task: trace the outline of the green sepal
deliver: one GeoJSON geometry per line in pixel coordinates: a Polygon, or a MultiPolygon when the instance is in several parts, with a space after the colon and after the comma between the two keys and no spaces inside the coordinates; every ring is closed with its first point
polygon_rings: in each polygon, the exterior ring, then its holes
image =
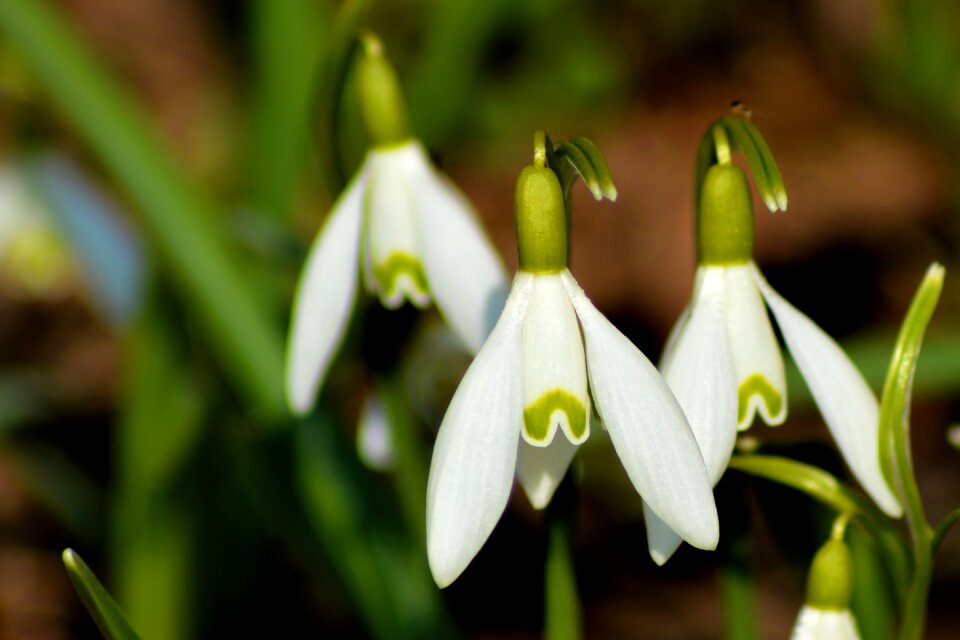
{"type": "Polygon", "coordinates": [[[696,234],[696,250],[698,263],[705,265],[724,265],[745,264],[752,259],[754,240],[754,220],[750,188],[745,174],[736,164],[728,163],[711,165],[703,178],[700,198],[695,220],[696,234]]]}
{"type": "Polygon", "coordinates": [[[911,480],[913,474],[909,432],[909,406],[917,362],[926,329],[936,308],[942,290],[945,272],[943,265],[934,263],[928,269],[924,278],[915,295],[901,328],[886,377],[880,404],[879,446],[880,464],[884,476],[896,495],[905,501],[904,507],[908,510],[919,508],[912,496],[904,495],[908,484],[915,485],[911,480]]]}
{"type": "Polygon", "coordinates": [[[528,273],[541,274],[557,273],[567,267],[568,247],[567,220],[565,200],[559,180],[553,170],[544,166],[528,166],[521,173],[518,179],[515,194],[515,219],[520,269],[528,273]]]}
{"type": "Polygon", "coordinates": [[[741,116],[724,116],[711,123],[702,138],[697,152],[695,164],[695,205],[699,210],[700,186],[710,166],[722,161],[723,157],[734,151],[740,151],[747,162],[762,200],[771,212],[786,211],[788,200],[782,176],[771,151],[760,132],[748,121],[741,116]],[[718,138],[721,145],[728,145],[727,149],[718,149],[718,138]]]}
{"type": "Polygon", "coordinates": [[[850,608],[853,585],[853,565],[850,550],[841,539],[830,539],[817,552],[812,563],[808,579],[806,604],[811,607],[822,610],[842,611],[850,608]]]}
{"type": "Polygon", "coordinates": [[[584,441],[587,437],[589,427],[586,410],[582,402],[572,394],[562,389],[557,388],[543,394],[532,404],[524,409],[524,436],[528,442],[546,445],[550,429],[550,421],[554,412],[559,410],[566,414],[575,444],[584,441]]]}
{"type": "Polygon", "coordinates": [[[138,640],[139,636],[130,625],[125,616],[116,603],[86,564],[73,550],[68,548],[62,553],[62,559],[68,575],[83,603],[105,638],[112,640],[138,640]]]}
{"type": "Polygon", "coordinates": [[[362,44],[363,54],[357,62],[356,79],[364,123],[370,136],[372,144],[377,147],[395,146],[409,140],[411,136],[407,111],[400,82],[394,69],[385,55],[381,41],[374,34],[364,33],[360,39],[362,44]]]}

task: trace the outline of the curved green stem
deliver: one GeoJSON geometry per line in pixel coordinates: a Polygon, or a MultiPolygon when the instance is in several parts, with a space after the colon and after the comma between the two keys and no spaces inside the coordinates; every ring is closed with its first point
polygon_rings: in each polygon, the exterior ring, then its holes
{"type": "Polygon", "coordinates": [[[958,508],[948,514],[935,528],[931,542],[932,549],[932,553],[936,553],[945,536],[956,522],[960,519],[960,508],[958,508]]]}

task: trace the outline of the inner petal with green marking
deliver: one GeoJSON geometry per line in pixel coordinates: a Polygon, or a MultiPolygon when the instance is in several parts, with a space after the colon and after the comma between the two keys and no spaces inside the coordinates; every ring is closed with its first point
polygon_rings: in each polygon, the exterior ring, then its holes
{"type": "Polygon", "coordinates": [[[544,446],[550,444],[558,428],[562,430],[571,442],[577,444],[583,442],[589,436],[589,429],[586,408],[580,400],[563,389],[556,388],[544,394],[535,402],[524,409],[524,435],[527,442],[544,446]]]}
{"type": "Polygon", "coordinates": [[[389,308],[398,308],[406,298],[413,304],[422,308],[430,305],[429,289],[422,263],[417,257],[406,253],[396,252],[387,257],[385,261],[373,265],[373,279],[382,304],[389,308]]]}
{"type": "Polygon", "coordinates": [[[771,426],[779,425],[785,420],[786,414],[783,395],[762,374],[753,374],[741,382],[738,389],[738,424],[741,429],[746,429],[752,423],[756,413],[759,412],[764,421],[771,426]]]}

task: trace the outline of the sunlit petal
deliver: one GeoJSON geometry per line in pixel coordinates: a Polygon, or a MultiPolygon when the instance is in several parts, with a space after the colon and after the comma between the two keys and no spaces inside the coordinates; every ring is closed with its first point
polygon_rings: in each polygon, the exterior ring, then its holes
{"type": "Polygon", "coordinates": [[[286,385],[288,404],[294,413],[302,415],[312,408],[316,393],[326,373],[327,368],[343,337],[356,293],[359,268],[358,262],[361,220],[361,201],[366,182],[366,165],[359,171],[340,197],[317,235],[311,248],[294,297],[287,351],[286,385]]]}
{"type": "Polygon", "coordinates": [[[738,380],[738,424],[740,429],[748,429],[758,411],[765,423],[772,426],[782,424],[786,417],[786,388],[782,356],[765,307],[752,275],[755,267],[751,264],[723,267],[725,274],[725,308],[726,322],[738,380]]]}
{"type": "Polygon", "coordinates": [[[517,468],[518,479],[533,507],[540,510],[546,507],[564,476],[578,448],[565,437],[555,437],[548,447],[533,446],[522,440],[519,445],[517,468]]]}
{"type": "Polygon", "coordinates": [[[887,514],[898,518],[902,513],[902,507],[884,478],[880,467],[879,448],[879,408],[877,400],[860,373],[837,343],[804,314],[799,311],[773,290],[756,268],[755,278],[778,323],[786,343],[818,406],[844,458],[864,488],[887,514]]]}
{"type": "Polygon", "coordinates": [[[616,450],[633,484],[652,510],[686,541],[699,548],[714,549],[719,536],[718,519],[710,482],[696,441],[679,405],[660,374],[640,351],[596,310],[568,272],[562,275],[584,332],[588,374],[592,395],[616,450]]]}
{"type": "Polygon", "coordinates": [[[531,286],[530,277],[522,274],[517,276],[500,320],[468,369],[450,403],[436,439],[428,482],[427,503],[427,546],[429,563],[434,577],[440,588],[449,585],[466,567],[490,535],[508,500],[515,469],[522,409],[520,332],[531,286]]]}
{"type": "Polygon", "coordinates": [[[409,167],[421,151],[417,143],[411,142],[400,146],[372,150],[369,154],[369,178],[363,205],[366,219],[365,238],[368,253],[365,257],[369,270],[367,282],[373,284],[383,305],[388,308],[397,308],[407,299],[416,306],[425,307],[431,304],[419,250],[414,209],[413,188],[409,167]]]}
{"type": "Polygon", "coordinates": [[[558,428],[572,444],[580,444],[588,438],[590,404],[587,392],[587,379],[583,343],[576,315],[560,275],[534,275],[529,307],[524,320],[522,332],[524,419],[522,434],[526,442],[534,446],[545,446],[551,443],[558,428]]]}
{"type": "Polygon", "coordinates": [[[410,157],[408,170],[411,178],[421,258],[432,297],[441,313],[454,329],[471,352],[476,352],[484,342],[502,310],[508,287],[507,278],[500,259],[481,227],[470,203],[446,177],[432,167],[424,151],[418,146],[418,154],[410,157]]]}

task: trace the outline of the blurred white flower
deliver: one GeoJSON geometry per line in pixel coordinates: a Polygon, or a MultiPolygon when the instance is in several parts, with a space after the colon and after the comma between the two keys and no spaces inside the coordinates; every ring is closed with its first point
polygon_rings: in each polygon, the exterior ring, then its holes
{"type": "Polygon", "coordinates": [[[506,276],[499,258],[482,230],[468,201],[445,176],[435,169],[418,141],[410,140],[401,144],[373,148],[334,206],[312,246],[295,294],[287,356],[287,389],[289,406],[300,415],[312,408],[315,396],[348,325],[361,269],[367,290],[376,294],[387,308],[397,308],[406,300],[421,308],[433,302],[470,351],[478,350],[503,304],[506,291],[506,276]]]}
{"type": "Polygon", "coordinates": [[[797,620],[791,634],[791,640],[861,640],[854,617],[849,609],[838,610],[820,609],[805,604],[801,609],[797,620]]]}

